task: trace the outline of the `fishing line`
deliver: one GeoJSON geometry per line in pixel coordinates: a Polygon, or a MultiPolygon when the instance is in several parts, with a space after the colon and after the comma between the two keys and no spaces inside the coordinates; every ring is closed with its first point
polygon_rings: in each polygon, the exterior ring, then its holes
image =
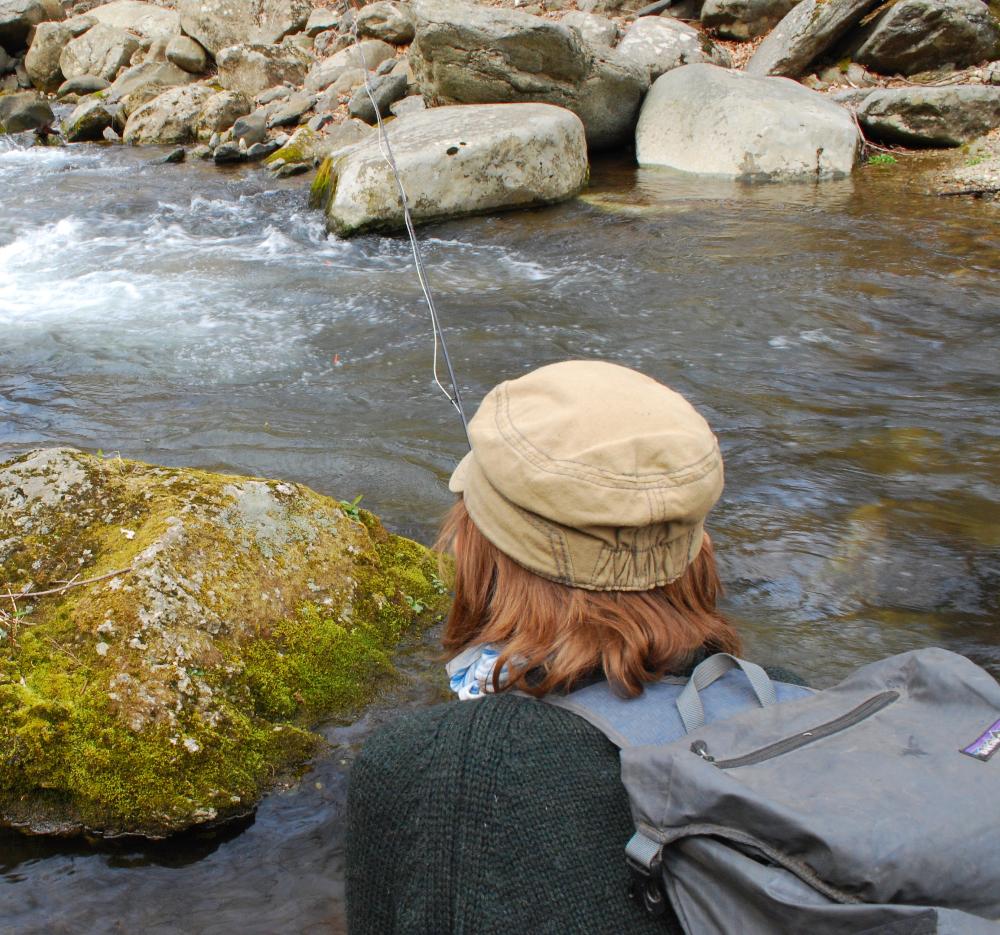
{"type": "Polygon", "coordinates": [[[353,43],[364,74],[364,87],[375,114],[377,124],[379,148],[393,175],[399,194],[406,229],[409,239],[416,273],[431,319],[433,339],[432,373],[434,382],[458,413],[471,449],[468,426],[460,391],[426,272],[409,207],[409,202],[391,146],[379,106],[376,101],[369,77],[369,72],[357,29],[357,14],[361,9],[352,10],[350,5],[345,5],[347,13],[351,14],[351,31],[353,43]],[[440,379],[439,366],[439,357],[443,360],[451,387],[451,392],[440,379]]]}

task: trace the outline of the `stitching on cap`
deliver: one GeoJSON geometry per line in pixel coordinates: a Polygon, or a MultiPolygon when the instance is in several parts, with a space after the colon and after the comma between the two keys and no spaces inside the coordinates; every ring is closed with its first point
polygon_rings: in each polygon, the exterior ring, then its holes
{"type": "Polygon", "coordinates": [[[494,421],[498,430],[507,442],[527,461],[544,473],[569,476],[589,481],[595,485],[615,489],[637,487],[641,489],[661,487],[676,489],[694,484],[706,477],[714,468],[719,455],[718,445],[713,436],[713,447],[711,451],[691,464],[666,473],[660,472],[645,474],[619,474],[569,459],[552,459],[532,445],[514,425],[509,412],[509,397],[506,386],[501,386],[494,421]],[[656,477],[661,480],[643,480],[656,477]]]}

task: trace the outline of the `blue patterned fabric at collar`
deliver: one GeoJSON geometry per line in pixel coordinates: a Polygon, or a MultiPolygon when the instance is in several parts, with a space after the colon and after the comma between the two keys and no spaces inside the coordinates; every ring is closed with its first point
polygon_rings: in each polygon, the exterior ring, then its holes
{"type": "MultiPolygon", "coordinates": [[[[446,669],[451,689],[461,701],[481,698],[484,694],[493,692],[493,676],[501,651],[491,644],[478,644],[469,647],[446,664],[446,669]]],[[[501,685],[506,680],[507,670],[506,665],[499,676],[501,685]]]]}

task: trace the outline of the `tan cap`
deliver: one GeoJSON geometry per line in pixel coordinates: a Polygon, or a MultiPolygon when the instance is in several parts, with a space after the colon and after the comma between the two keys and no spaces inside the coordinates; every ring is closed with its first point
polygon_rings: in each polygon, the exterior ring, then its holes
{"type": "Polygon", "coordinates": [[[591,590],[647,590],[677,579],[701,549],[704,519],[721,494],[723,483],[722,461],[717,441],[706,421],[680,394],[633,370],[601,361],[569,361],[546,366],[491,389],[468,426],[473,449],[453,472],[449,489],[462,495],[474,524],[493,545],[524,567],[546,579],[591,590]]]}

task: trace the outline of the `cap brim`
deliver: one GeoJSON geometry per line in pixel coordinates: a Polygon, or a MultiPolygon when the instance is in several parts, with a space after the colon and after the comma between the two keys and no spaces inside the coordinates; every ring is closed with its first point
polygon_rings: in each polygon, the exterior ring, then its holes
{"type": "Polygon", "coordinates": [[[466,484],[472,460],[474,456],[471,450],[459,463],[451,475],[449,482],[449,490],[454,493],[463,493],[466,488],[466,484]]]}

